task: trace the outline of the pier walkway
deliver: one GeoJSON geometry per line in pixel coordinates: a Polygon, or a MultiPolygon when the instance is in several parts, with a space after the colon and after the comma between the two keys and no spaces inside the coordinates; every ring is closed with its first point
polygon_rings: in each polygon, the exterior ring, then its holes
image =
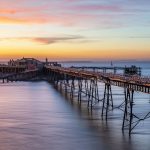
{"type": "Polygon", "coordinates": [[[79,77],[84,79],[93,80],[91,79],[106,83],[111,83],[109,84],[114,85],[122,87],[128,87],[133,90],[136,91],[142,92],[150,94],[150,78],[148,77],[141,77],[137,75],[131,75],[115,74],[111,73],[97,72],[83,70],[79,70],[70,68],[66,68],[54,66],[46,66],[46,70],[48,71],[48,70],[56,73],[68,75],[72,77],[79,77]]]}
{"type": "Polygon", "coordinates": [[[77,93],[78,101],[82,102],[82,96],[87,97],[87,107],[91,109],[93,108],[95,104],[101,102],[102,104],[102,109],[101,116],[107,120],[108,116],[108,112],[114,109],[113,102],[112,86],[116,86],[120,87],[124,89],[124,100],[123,102],[118,108],[124,111],[123,119],[122,128],[123,132],[127,127],[129,130],[129,134],[131,134],[131,131],[136,127],[139,122],[144,120],[148,118],[150,118],[150,111],[142,118],[139,117],[134,114],[133,110],[134,96],[134,91],[150,94],[150,78],[148,77],[141,77],[137,75],[129,76],[131,75],[124,75],[111,73],[97,72],[83,70],[79,70],[74,68],[67,68],[56,66],[46,66],[45,68],[45,72],[49,81],[54,83],[60,90],[64,89],[65,93],[70,93],[70,96],[73,100],[75,93],[77,93]],[[105,84],[104,89],[104,94],[102,99],[99,98],[99,88],[98,84],[99,82],[103,82],[105,84]]]}
{"type": "Polygon", "coordinates": [[[15,66],[0,66],[0,79],[2,82],[3,83],[11,81],[30,81],[28,80],[32,79],[34,78],[39,76],[37,75],[39,75],[41,71],[38,69],[26,70],[25,67],[15,66]]]}
{"type": "Polygon", "coordinates": [[[136,74],[141,75],[141,68],[139,67],[134,66],[128,67],[122,67],[112,66],[102,67],[88,66],[71,66],[71,68],[82,70],[95,71],[93,72],[100,71],[106,73],[108,71],[110,71],[114,73],[115,75],[118,71],[122,71],[125,75],[126,74],[130,72],[130,74],[133,74],[131,75],[136,74]]]}

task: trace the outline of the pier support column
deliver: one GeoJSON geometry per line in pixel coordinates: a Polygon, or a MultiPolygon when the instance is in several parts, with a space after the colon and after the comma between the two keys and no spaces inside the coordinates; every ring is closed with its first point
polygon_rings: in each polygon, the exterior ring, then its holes
{"type": "Polygon", "coordinates": [[[107,121],[108,115],[108,111],[110,111],[109,107],[110,108],[111,108],[112,111],[113,107],[113,99],[112,94],[111,85],[108,81],[107,83],[105,83],[104,95],[102,107],[102,114],[101,115],[103,119],[104,115],[105,112],[105,118],[107,121]]]}
{"type": "Polygon", "coordinates": [[[67,96],[68,88],[69,82],[68,75],[66,74],[64,74],[64,80],[65,92],[65,96],[67,96]]]}
{"type": "Polygon", "coordinates": [[[86,85],[88,89],[88,94],[87,92],[85,93],[89,95],[87,95],[88,97],[88,108],[91,108],[92,109],[94,105],[98,102],[99,102],[99,97],[98,86],[97,79],[91,79],[90,82],[90,86],[86,85]]]}
{"type": "Polygon", "coordinates": [[[122,130],[124,130],[127,126],[129,129],[129,133],[130,135],[133,128],[132,126],[133,122],[132,124],[133,120],[133,115],[134,117],[133,112],[133,100],[134,90],[127,88],[125,88],[125,102],[124,115],[123,119],[122,130]]]}
{"type": "Polygon", "coordinates": [[[73,99],[75,87],[74,78],[72,78],[71,83],[70,87],[71,85],[70,98],[73,99]]]}
{"type": "Polygon", "coordinates": [[[82,94],[82,79],[80,77],[78,80],[78,101],[81,102],[82,94]]]}

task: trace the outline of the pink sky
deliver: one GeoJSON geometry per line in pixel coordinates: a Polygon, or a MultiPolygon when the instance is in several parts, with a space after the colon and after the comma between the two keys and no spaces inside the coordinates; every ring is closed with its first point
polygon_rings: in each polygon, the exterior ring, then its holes
{"type": "MultiPolygon", "coordinates": [[[[68,53],[70,48],[70,54],[67,56],[70,57],[71,53],[75,53],[77,59],[80,55],[85,58],[81,51],[87,52],[92,51],[95,53],[102,54],[107,53],[107,51],[111,51],[113,59],[118,57],[123,58],[131,57],[129,51],[136,51],[138,55],[132,56],[133,57],[140,58],[142,52],[146,54],[141,56],[146,59],[150,57],[150,46],[149,42],[150,34],[150,17],[149,19],[150,11],[150,0],[138,0],[134,1],[126,0],[108,0],[110,1],[102,0],[56,0],[0,0],[0,30],[2,31],[0,35],[0,47],[4,52],[0,52],[0,56],[3,57],[11,54],[15,49],[16,55],[21,55],[26,54],[30,55],[32,53],[28,53],[29,49],[36,53],[35,49],[40,49],[42,43],[44,44],[43,48],[44,54],[49,56],[52,55],[50,51],[55,50],[58,54],[66,48],[68,53]],[[26,44],[26,50],[17,50],[24,44],[26,44]],[[120,55],[113,55],[120,51],[120,55]],[[123,56],[124,53],[129,53],[129,55],[123,56]]],[[[42,55],[37,50],[37,56],[42,55]]],[[[95,56],[93,55],[93,60],[95,56]]]]}

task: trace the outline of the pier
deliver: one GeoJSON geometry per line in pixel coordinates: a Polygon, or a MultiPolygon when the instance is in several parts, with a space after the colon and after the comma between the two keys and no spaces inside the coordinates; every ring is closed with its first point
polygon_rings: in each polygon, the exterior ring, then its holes
{"type": "Polygon", "coordinates": [[[6,73],[10,74],[11,73],[19,73],[25,71],[26,67],[25,69],[25,66],[19,66],[5,65],[0,65],[0,73],[6,74],[6,73]]]}
{"type": "Polygon", "coordinates": [[[38,62],[40,67],[30,66],[31,67],[16,65],[0,65],[0,71],[2,83],[8,82],[19,81],[30,81],[37,78],[48,81],[53,84],[61,91],[64,91],[67,96],[69,94],[71,100],[74,100],[76,96],[79,103],[86,98],[87,105],[87,109],[92,110],[98,104],[100,104],[101,114],[102,119],[107,121],[109,118],[109,113],[115,109],[119,109],[123,111],[122,126],[122,131],[125,131],[125,129],[128,129],[129,135],[131,134],[133,129],[142,121],[146,119],[150,118],[150,111],[143,117],[141,118],[135,114],[133,108],[135,102],[136,104],[136,99],[134,99],[134,92],[140,92],[150,94],[150,77],[143,77],[138,74],[131,75],[129,74],[118,74],[115,72],[98,71],[92,70],[87,69],[105,69],[103,70],[111,69],[115,70],[120,69],[126,69],[122,67],[114,68],[98,67],[100,68],[92,67],[83,67],[68,67],[63,67],[56,62],[52,62],[41,64],[43,63],[38,62]],[[114,103],[115,99],[113,99],[113,94],[112,90],[113,86],[117,86],[124,89],[124,99],[122,103],[118,106],[114,108],[114,103]],[[102,82],[104,84],[103,89],[104,89],[104,93],[100,95],[99,92],[99,86],[102,82]]]}
{"type": "Polygon", "coordinates": [[[134,102],[136,102],[134,99],[134,93],[135,91],[150,94],[150,78],[142,77],[136,75],[134,76],[130,76],[120,75],[112,73],[96,72],[90,71],[80,70],[73,68],[66,68],[54,66],[46,66],[45,69],[45,74],[47,75],[47,79],[52,83],[58,88],[61,90],[64,90],[66,94],[69,93],[70,97],[73,101],[74,96],[76,95],[79,102],[81,102],[83,97],[86,97],[87,101],[87,108],[89,109],[93,109],[94,105],[97,103],[102,103],[101,112],[102,119],[104,119],[107,121],[110,110],[111,111],[114,109],[113,100],[112,86],[116,86],[120,87],[124,89],[124,100],[122,104],[117,107],[119,109],[123,111],[124,115],[123,114],[122,131],[128,129],[130,135],[133,129],[142,121],[146,119],[150,118],[150,111],[142,118],[139,117],[134,114],[133,110],[133,106],[134,102]],[[99,92],[99,88],[98,84],[101,83],[101,82],[105,84],[104,89],[104,94],[100,97],[99,92]]]}
{"type": "Polygon", "coordinates": [[[110,71],[114,73],[115,75],[117,72],[118,71],[123,71],[124,74],[128,74],[133,75],[134,74],[141,75],[141,68],[139,67],[134,66],[128,67],[108,67],[110,66],[106,67],[101,67],[87,66],[71,66],[71,68],[82,70],[87,70],[97,72],[102,72],[107,73],[105,72],[110,71]]]}

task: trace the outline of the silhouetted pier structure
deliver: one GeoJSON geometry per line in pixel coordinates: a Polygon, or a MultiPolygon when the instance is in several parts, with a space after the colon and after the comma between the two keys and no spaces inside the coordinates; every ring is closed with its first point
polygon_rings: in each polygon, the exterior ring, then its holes
{"type": "MultiPolygon", "coordinates": [[[[0,78],[2,82],[17,81],[29,81],[32,79],[37,78],[41,75],[48,81],[49,81],[62,91],[64,91],[66,95],[69,94],[72,100],[77,96],[79,104],[85,97],[87,102],[87,108],[92,110],[97,103],[101,104],[101,115],[103,119],[108,119],[109,112],[116,108],[114,105],[113,95],[112,90],[112,86],[116,86],[120,87],[124,89],[124,99],[121,105],[116,107],[123,111],[124,115],[123,114],[122,130],[128,128],[130,134],[131,132],[136,126],[139,122],[144,120],[150,117],[150,112],[148,112],[142,119],[133,112],[134,94],[136,91],[139,92],[150,94],[150,77],[142,77],[136,74],[135,75],[117,74],[114,72],[96,71],[83,69],[78,67],[79,68],[69,68],[61,67],[61,65],[56,62],[48,62],[44,63],[38,62],[38,66],[35,59],[28,59],[30,62],[34,61],[35,65],[40,67],[33,66],[29,64],[29,66],[13,65],[0,65],[0,78]],[[104,82],[104,92],[101,96],[99,93],[99,84],[104,82]]],[[[121,67],[116,68],[112,67],[108,68],[104,67],[97,67],[104,70],[109,69],[125,69],[121,67]]],[[[16,61],[19,62],[24,63],[26,59],[24,58],[20,61],[16,61]]],[[[93,67],[87,67],[91,69],[93,67]]],[[[132,71],[128,70],[129,72],[132,71]]]]}
{"type": "Polygon", "coordinates": [[[8,74],[2,75],[0,77],[0,81],[1,79],[3,83],[8,82],[12,81],[10,82],[17,81],[28,81],[39,76],[40,72],[38,69],[34,69],[34,70],[25,71],[21,72],[8,74]]]}
{"type": "Polygon", "coordinates": [[[133,74],[141,75],[141,68],[139,67],[134,66],[128,67],[111,67],[113,66],[109,67],[110,66],[106,67],[101,67],[87,66],[72,66],[71,68],[82,70],[87,70],[97,72],[104,72],[105,73],[109,71],[113,72],[115,74],[118,72],[116,71],[121,71],[125,74],[126,74],[135,75],[133,74]]]}
{"type": "Polygon", "coordinates": [[[119,74],[100,72],[96,72],[83,70],[79,70],[74,68],[67,68],[55,66],[46,66],[45,68],[45,72],[49,81],[53,83],[57,87],[61,90],[65,89],[64,90],[66,94],[68,93],[70,94],[70,98],[73,99],[76,94],[77,97],[79,102],[81,102],[83,96],[86,97],[87,101],[87,107],[91,109],[93,108],[95,104],[100,102],[102,103],[102,107],[101,116],[107,120],[108,116],[108,112],[114,109],[113,102],[112,86],[118,86],[124,88],[124,102],[117,108],[120,108],[124,113],[122,127],[123,132],[127,127],[129,130],[129,135],[131,132],[139,122],[148,118],[150,118],[150,112],[149,112],[142,118],[140,118],[134,114],[133,110],[134,92],[136,91],[145,93],[150,94],[150,78],[142,77],[136,75],[132,76],[118,75],[119,74]],[[103,98],[100,99],[98,82],[102,82],[105,84],[104,89],[104,93],[103,98]]]}
{"type": "Polygon", "coordinates": [[[18,66],[6,65],[2,65],[4,64],[0,65],[0,73],[5,73],[3,74],[9,73],[7,74],[12,73],[17,73],[25,71],[26,67],[24,66],[18,66]]]}
{"type": "Polygon", "coordinates": [[[43,62],[33,58],[24,58],[23,56],[23,58],[15,60],[15,62],[12,58],[8,63],[8,65],[4,64],[0,64],[0,81],[1,79],[4,84],[4,82],[15,81],[27,81],[33,79],[42,75],[44,73],[42,72],[45,65],[47,65],[52,66],[50,65],[57,66],[62,66],[56,62],[49,62],[47,58],[46,61],[47,62],[43,62]]]}

